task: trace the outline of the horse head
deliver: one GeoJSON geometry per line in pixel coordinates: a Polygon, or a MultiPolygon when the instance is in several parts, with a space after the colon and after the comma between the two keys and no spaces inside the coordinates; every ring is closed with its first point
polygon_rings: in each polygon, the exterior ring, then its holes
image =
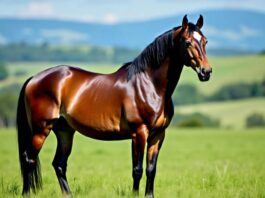
{"type": "Polygon", "coordinates": [[[181,58],[183,62],[183,64],[187,66],[192,68],[197,74],[200,81],[208,81],[210,78],[212,71],[212,69],[208,61],[208,59],[206,53],[206,49],[207,39],[202,32],[201,29],[203,25],[203,17],[201,14],[196,24],[190,23],[189,24],[188,19],[186,14],[183,18],[182,25],[178,32],[176,35],[175,40],[177,42],[179,42],[180,49],[182,56],[181,58]]]}

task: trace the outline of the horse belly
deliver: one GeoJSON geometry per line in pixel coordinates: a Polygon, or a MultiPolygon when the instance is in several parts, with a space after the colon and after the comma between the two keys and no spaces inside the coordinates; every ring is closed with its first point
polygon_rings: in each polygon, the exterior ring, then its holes
{"type": "Polygon", "coordinates": [[[131,138],[131,134],[129,132],[119,131],[103,131],[87,127],[89,128],[81,128],[77,130],[81,134],[94,139],[101,140],[109,141],[114,140],[122,140],[129,139],[131,138]]]}
{"type": "Polygon", "coordinates": [[[110,116],[106,115],[106,112],[101,114],[97,113],[93,113],[89,112],[91,113],[86,114],[73,115],[66,115],[65,118],[74,129],[84,135],[95,139],[106,140],[118,140],[127,139],[131,137],[130,131],[124,122],[117,116],[110,116]]]}
{"type": "Polygon", "coordinates": [[[73,119],[67,119],[71,126],[77,131],[83,135],[84,135],[91,138],[101,140],[119,140],[130,139],[131,137],[129,130],[125,130],[115,129],[115,127],[106,127],[87,124],[83,124],[73,119]]]}
{"type": "Polygon", "coordinates": [[[77,92],[70,97],[69,103],[65,103],[63,111],[67,120],[72,127],[81,133],[87,136],[92,138],[105,140],[126,139],[130,137],[130,133],[126,124],[126,119],[122,113],[123,103],[123,92],[112,84],[114,83],[109,79],[103,81],[100,76],[88,83],[83,85],[77,92]]]}

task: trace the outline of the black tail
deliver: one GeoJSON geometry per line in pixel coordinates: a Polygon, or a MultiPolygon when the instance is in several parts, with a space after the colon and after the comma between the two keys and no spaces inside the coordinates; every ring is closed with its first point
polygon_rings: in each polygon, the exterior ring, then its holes
{"type": "Polygon", "coordinates": [[[42,187],[41,173],[39,159],[34,159],[34,165],[28,158],[29,150],[31,149],[32,145],[32,141],[33,133],[28,121],[27,112],[26,114],[25,97],[25,89],[28,83],[31,79],[33,77],[31,77],[23,84],[19,97],[18,101],[17,112],[17,129],[18,139],[19,157],[20,163],[21,173],[23,180],[23,193],[29,193],[30,187],[34,192],[42,187]]]}

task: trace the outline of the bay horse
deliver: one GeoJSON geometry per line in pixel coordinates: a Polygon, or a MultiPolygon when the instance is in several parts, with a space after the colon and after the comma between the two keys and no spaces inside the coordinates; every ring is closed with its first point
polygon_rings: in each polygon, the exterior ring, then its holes
{"type": "Polygon", "coordinates": [[[29,195],[31,189],[33,192],[42,187],[38,155],[45,141],[51,130],[55,133],[57,140],[57,150],[52,164],[58,179],[62,193],[66,195],[72,195],[66,177],[67,160],[71,152],[75,130],[86,136],[100,140],[115,140],[132,139],[132,165],[133,191],[137,194],[139,190],[139,186],[143,171],[143,155],[147,144],[146,171],[147,177],[145,195],[149,197],[153,197],[154,182],[156,171],[157,158],[165,136],[165,130],[169,125],[174,113],[174,109],[171,97],[180,77],[184,65],[189,66],[196,72],[200,81],[205,81],[209,80],[212,70],[207,58],[205,49],[207,40],[201,31],[203,24],[203,18],[201,14],[196,24],[188,22],[187,15],[184,15],[181,26],[172,29],[159,36],[150,44],[131,62],[125,64],[115,72],[110,74],[102,74],[85,71],[75,67],[63,65],[54,67],[43,71],[28,79],[22,87],[18,101],[17,116],[17,129],[20,165],[23,182],[23,195],[29,195]]]}

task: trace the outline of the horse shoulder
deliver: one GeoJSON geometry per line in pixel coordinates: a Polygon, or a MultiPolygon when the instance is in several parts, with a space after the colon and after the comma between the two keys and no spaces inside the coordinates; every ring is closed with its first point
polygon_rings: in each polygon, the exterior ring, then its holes
{"type": "Polygon", "coordinates": [[[164,128],[164,129],[168,127],[173,117],[174,113],[174,106],[172,100],[170,99],[165,105],[161,113],[158,117],[154,125],[154,128],[160,128],[158,129],[164,128]]]}

